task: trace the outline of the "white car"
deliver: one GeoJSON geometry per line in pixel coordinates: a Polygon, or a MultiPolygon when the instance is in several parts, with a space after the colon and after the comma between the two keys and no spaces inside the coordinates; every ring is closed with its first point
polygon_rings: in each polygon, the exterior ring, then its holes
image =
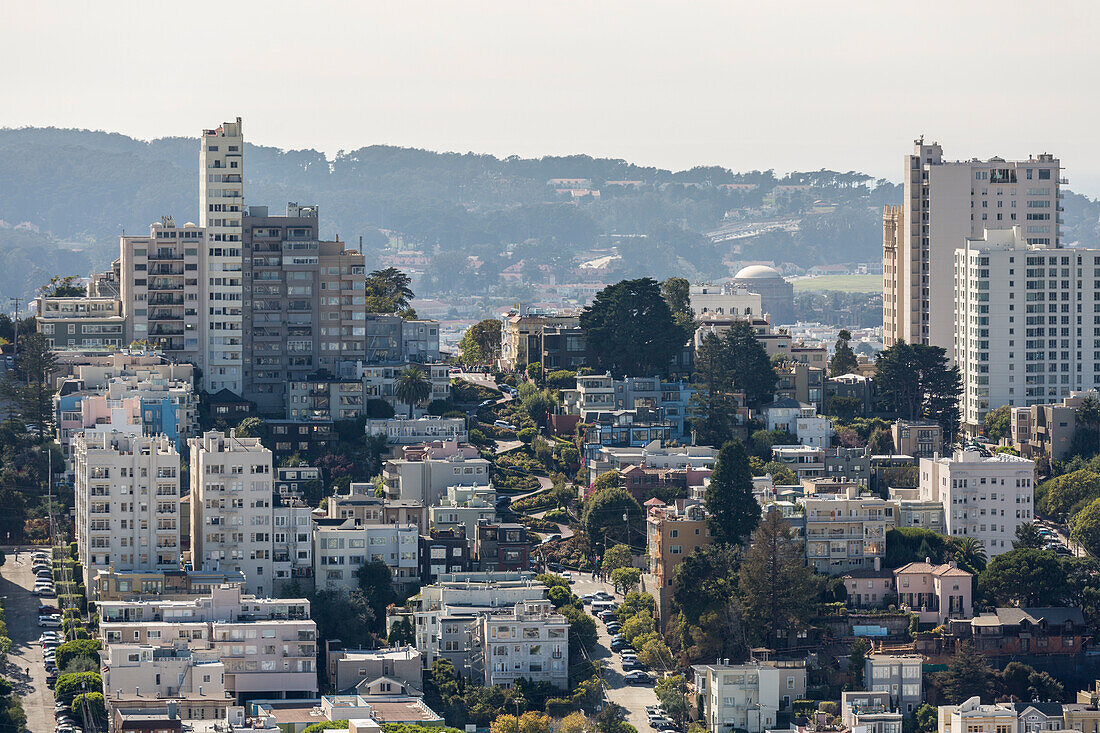
{"type": "Polygon", "coordinates": [[[61,619],[60,615],[52,615],[48,616],[39,616],[38,624],[40,627],[57,628],[61,627],[61,619]]]}

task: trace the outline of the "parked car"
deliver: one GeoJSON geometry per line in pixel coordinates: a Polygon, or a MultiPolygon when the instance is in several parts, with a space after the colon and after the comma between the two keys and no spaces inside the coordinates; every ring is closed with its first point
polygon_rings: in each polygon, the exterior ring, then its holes
{"type": "Polygon", "coordinates": [[[621,626],[618,622],[614,622],[607,625],[607,631],[612,634],[616,634],[621,630],[621,626]]]}
{"type": "Polygon", "coordinates": [[[54,673],[48,673],[46,677],[46,683],[48,687],[52,688],[57,680],[57,676],[56,672],[54,673]]]}
{"type": "MultiPolygon", "coordinates": [[[[570,585],[574,582],[572,573],[568,571],[561,573],[561,575],[570,585]]],[[[560,539],[560,535],[553,535],[558,539],[560,539]]]]}
{"type": "Polygon", "coordinates": [[[36,585],[32,592],[34,595],[41,596],[55,596],[55,589],[51,586],[38,586],[36,585]]]}
{"type": "Polygon", "coordinates": [[[629,644],[624,640],[620,637],[617,636],[611,639],[610,646],[611,651],[615,652],[619,652],[625,648],[629,648],[629,644]]]}
{"type": "Polygon", "coordinates": [[[645,670],[648,668],[634,657],[633,659],[627,660],[623,662],[623,670],[628,672],[634,670],[645,670]]]}
{"type": "Polygon", "coordinates": [[[623,676],[624,681],[628,684],[649,684],[652,680],[648,672],[640,671],[632,671],[623,676]]]}
{"type": "Polygon", "coordinates": [[[60,609],[54,606],[44,604],[40,604],[39,609],[39,615],[45,615],[60,614],[60,609]]]}
{"type": "Polygon", "coordinates": [[[649,723],[652,728],[659,730],[666,728],[672,725],[672,721],[663,715],[656,715],[654,716],[649,716],[649,723]]]}
{"type": "Polygon", "coordinates": [[[55,628],[59,628],[61,625],[61,619],[60,615],[45,615],[39,617],[38,623],[40,627],[55,628]]]}

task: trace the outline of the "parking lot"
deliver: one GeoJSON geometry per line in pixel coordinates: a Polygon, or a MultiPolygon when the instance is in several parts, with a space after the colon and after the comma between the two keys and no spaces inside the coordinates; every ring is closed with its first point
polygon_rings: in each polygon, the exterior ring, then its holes
{"type": "Polygon", "coordinates": [[[29,553],[9,554],[5,563],[0,569],[0,595],[4,596],[8,631],[13,643],[8,663],[19,671],[12,674],[16,687],[16,693],[22,697],[29,730],[33,733],[52,733],[54,729],[54,698],[52,690],[47,686],[41,647],[38,640],[42,630],[38,625],[39,598],[33,595],[34,580],[29,553]]]}

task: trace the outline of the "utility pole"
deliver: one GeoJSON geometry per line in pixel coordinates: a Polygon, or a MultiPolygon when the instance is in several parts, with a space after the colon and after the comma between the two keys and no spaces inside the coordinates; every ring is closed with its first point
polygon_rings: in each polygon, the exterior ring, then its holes
{"type": "Polygon", "coordinates": [[[14,328],[13,347],[13,360],[16,355],[17,357],[18,347],[18,329],[21,299],[17,296],[9,299],[14,303],[13,330],[14,328]]]}

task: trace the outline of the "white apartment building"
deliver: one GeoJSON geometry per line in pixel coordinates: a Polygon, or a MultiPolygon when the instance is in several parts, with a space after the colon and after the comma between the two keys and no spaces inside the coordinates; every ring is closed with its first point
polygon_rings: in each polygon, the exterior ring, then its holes
{"type": "Polygon", "coordinates": [[[728,733],[733,729],[741,729],[751,733],[760,733],[775,727],[779,706],[781,670],[777,667],[754,664],[730,665],[727,659],[718,664],[693,665],[695,691],[698,698],[698,706],[703,712],[703,722],[710,733],[728,733]]]}
{"type": "Polygon", "coordinates": [[[1033,506],[1035,463],[1031,460],[1005,453],[983,455],[976,451],[961,450],[948,457],[922,458],[919,464],[921,501],[937,501],[943,505],[947,533],[954,537],[974,537],[982,543],[989,558],[1011,550],[1017,525],[1033,521],[1033,506]]]}
{"type": "Polygon", "coordinates": [[[77,435],[74,441],[76,538],[85,587],[91,592],[97,571],[113,567],[119,571],[179,570],[180,564],[180,455],[166,436],[143,437],[126,433],[95,432],[77,435]]]}
{"type": "Polygon", "coordinates": [[[889,693],[891,708],[910,715],[923,701],[922,677],[923,657],[918,654],[893,654],[873,653],[866,656],[864,663],[864,683],[869,691],[889,693]]]}
{"type": "Polygon", "coordinates": [[[807,495],[803,500],[805,521],[806,553],[808,564],[819,572],[836,575],[862,569],[877,569],[886,556],[886,533],[896,526],[895,504],[875,495],[861,494],[857,487],[848,487],[843,493],[807,495]]]}
{"type": "Polygon", "coordinates": [[[510,687],[519,679],[549,683],[561,689],[568,689],[568,620],[555,610],[549,600],[520,601],[507,613],[482,616],[478,625],[477,642],[482,656],[474,662],[483,665],[484,685],[510,687]]]}
{"type": "Polygon", "coordinates": [[[225,665],[214,650],[163,647],[159,645],[120,642],[108,645],[102,653],[102,678],[104,696],[108,703],[129,704],[142,699],[181,701],[180,717],[186,720],[208,720],[218,718],[217,712],[233,702],[232,696],[227,693],[225,683],[225,665]],[[209,712],[198,713],[199,708],[206,708],[209,712]]]}
{"type": "Polygon", "coordinates": [[[763,408],[767,430],[783,430],[797,437],[801,445],[820,448],[829,448],[833,431],[831,422],[827,417],[819,416],[815,405],[801,402],[790,398],[780,398],[763,408]]]}
{"type": "MultiPolygon", "coordinates": [[[[398,399],[393,392],[399,374],[407,367],[405,362],[395,364],[371,364],[363,365],[360,373],[363,386],[363,394],[366,399],[382,399],[393,407],[397,414],[408,414],[409,406],[398,399]]],[[[413,409],[413,414],[423,414],[428,404],[434,400],[447,400],[451,394],[449,364],[418,364],[413,364],[424,371],[424,375],[431,383],[431,393],[425,402],[413,409]]]]}
{"type": "Polygon", "coordinates": [[[841,696],[841,721],[846,728],[854,731],[858,728],[862,733],[902,733],[903,715],[892,705],[889,693],[883,692],[853,691],[842,691],[841,696]]]}
{"type": "Polygon", "coordinates": [[[352,589],[358,587],[357,571],[361,565],[376,561],[386,564],[391,571],[394,583],[400,588],[416,582],[419,576],[419,527],[415,524],[360,524],[354,518],[340,519],[316,519],[314,531],[314,576],[317,589],[352,589]]]}
{"type": "Polygon", "coordinates": [[[187,441],[190,448],[191,547],[194,568],[206,571],[241,571],[247,579],[246,591],[260,595],[275,592],[273,557],[273,497],[274,487],[271,451],[264,447],[259,438],[236,438],[232,430],[228,436],[214,430],[187,441]]]}
{"type": "Polygon", "coordinates": [[[386,419],[367,419],[365,425],[366,436],[384,436],[390,445],[413,445],[433,441],[456,441],[462,443],[467,442],[468,438],[465,418],[459,417],[447,418],[432,416],[424,416],[412,419],[397,417],[386,419]]]}
{"type": "Polygon", "coordinates": [[[883,335],[886,348],[900,341],[941,346],[951,353],[955,320],[953,275],[954,253],[967,238],[980,237],[985,229],[1005,229],[1022,225],[1030,244],[1058,247],[1060,220],[1060,160],[1046,153],[1025,160],[1007,161],[1000,158],[952,162],[944,159],[941,145],[915,139],[913,153],[905,157],[904,206],[885,208],[883,219],[883,278],[884,286],[883,335]]]}
{"type": "Polygon", "coordinates": [[[1046,404],[1065,399],[1073,392],[1100,389],[1100,249],[1057,249],[1029,244],[1031,226],[1019,225],[1009,230],[988,230],[980,237],[968,239],[955,253],[955,314],[954,361],[961,371],[963,390],[961,402],[962,419],[969,432],[978,432],[988,411],[1006,404],[1013,407],[1046,404]]]}
{"type": "Polygon", "coordinates": [[[200,140],[199,182],[200,225],[206,229],[207,237],[200,274],[203,279],[205,300],[201,303],[202,323],[200,338],[205,361],[201,364],[205,390],[213,394],[225,388],[240,396],[243,390],[242,341],[243,263],[242,259],[243,169],[244,142],[240,117],[234,122],[226,122],[217,128],[204,130],[200,140]]]}
{"type": "Polygon", "coordinates": [[[120,293],[121,309],[126,325],[126,343],[146,341],[173,359],[201,365],[203,356],[201,333],[206,308],[203,266],[207,243],[206,230],[190,222],[178,227],[171,217],[163,217],[161,221],[150,225],[148,236],[121,236],[120,241],[120,293]]]}
{"type": "Polygon", "coordinates": [[[495,506],[496,493],[491,485],[474,486],[456,485],[447,488],[447,495],[441,499],[440,504],[430,507],[430,526],[437,530],[448,530],[460,526],[464,527],[466,538],[474,538],[479,520],[484,519],[492,523],[496,518],[495,506]]]}
{"type": "Polygon", "coordinates": [[[412,450],[406,449],[404,457],[389,460],[385,463],[382,474],[387,498],[420,502],[425,507],[438,504],[450,485],[485,485],[489,483],[490,463],[481,457],[473,446],[448,442],[437,442],[412,450]]]}
{"type": "MultiPolygon", "coordinates": [[[[513,609],[516,604],[546,599],[547,587],[535,580],[532,573],[477,572],[442,575],[438,583],[422,587],[418,595],[412,599],[411,621],[414,627],[415,648],[423,655],[424,668],[429,668],[438,659],[448,659],[463,678],[483,679],[481,667],[474,671],[477,631],[480,617],[513,609]]],[[[391,616],[387,621],[391,622],[399,616],[391,616]]]]}
{"type": "Polygon", "coordinates": [[[692,284],[689,289],[689,300],[692,313],[695,319],[717,316],[737,316],[749,318],[763,315],[762,295],[734,285],[692,284]]]}
{"type": "MultiPolygon", "coordinates": [[[[100,635],[106,646],[105,659],[110,660],[112,647],[117,644],[152,647],[156,649],[189,651],[205,660],[218,659],[224,666],[224,685],[226,691],[237,698],[313,698],[318,690],[316,671],[316,624],[311,620],[309,600],[303,599],[275,599],[244,595],[238,586],[214,588],[209,596],[187,601],[158,599],[135,601],[105,601],[99,604],[100,635]]],[[[170,686],[172,681],[161,680],[170,686]]]]}
{"type": "Polygon", "coordinates": [[[938,707],[938,733],[1015,733],[1020,727],[1015,704],[1010,702],[1002,703],[982,704],[980,697],[975,696],[958,705],[946,705],[938,707]]]}

